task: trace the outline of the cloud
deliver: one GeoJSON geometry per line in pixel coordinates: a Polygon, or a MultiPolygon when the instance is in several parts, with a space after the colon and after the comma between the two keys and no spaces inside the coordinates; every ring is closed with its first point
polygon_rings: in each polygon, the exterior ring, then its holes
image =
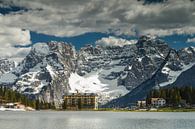
{"type": "Polygon", "coordinates": [[[96,45],[105,46],[120,46],[121,47],[125,45],[132,44],[134,44],[138,41],[134,40],[130,40],[130,41],[125,39],[113,37],[114,36],[110,36],[107,38],[103,38],[97,41],[96,40],[96,45]]]}
{"type": "Polygon", "coordinates": [[[188,40],[187,38],[187,43],[195,43],[195,38],[189,38],[188,40]]]}
{"type": "Polygon", "coordinates": [[[7,45],[7,47],[9,43],[9,46],[13,46],[18,45],[18,43],[21,45],[27,45],[31,43],[30,38],[30,34],[28,30],[23,30],[19,28],[14,28],[5,26],[1,26],[0,33],[1,39],[0,37],[0,42],[6,44],[4,43],[8,43],[7,45]]]}
{"type": "MultiPolygon", "coordinates": [[[[134,35],[138,36],[144,34],[149,34],[161,36],[176,34],[195,34],[195,1],[191,2],[190,0],[169,0],[162,3],[156,3],[144,4],[144,0],[136,1],[138,0],[66,0],[45,0],[4,0],[0,2],[0,7],[6,8],[9,7],[18,7],[29,11],[17,11],[13,13],[9,13],[4,15],[0,15],[0,53],[2,57],[20,60],[28,53],[30,48],[17,48],[14,46],[26,45],[31,43],[29,30],[50,35],[60,36],[62,37],[79,35],[88,32],[113,32],[117,35],[125,34],[128,35],[134,35]]],[[[123,39],[119,39],[115,37],[111,37],[107,38],[104,38],[96,42],[97,44],[112,45],[123,45],[130,42],[123,39]]]]}
{"type": "MultiPolygon", "coordinates": [[[[68,0],[55,0],[55,2],[52,0],[12,0],[14,5],[30,9],[29,11],[20,13],[16,13],[3,16],[0,16],[0,25],[12,26],[13,27],[23,28],[41,33],[43,33],[58,36],[72,36],[77,35],[88,32],[108,32],[108,30],[112,30],[118,34],[136,35],[137,33],[144,34],[150,32],[159,35],[167,35],[171,33],[195,33],[195,30],[193,29],[189,32],[186,30],[189,28],[195,28],[195,2],[191,2],[190,0],[168,0],[167,2],[159,3],[143,4],[145,1],[129,0],[81,0],[76,0],[72,1],[68,0]]],[[[8,2],[11,0],[4,0],[8,2]]]]}
{"type": "Polygon", "coordinates": [[[8,58],[8,59],[20,61],[21,60],[26,56],[30,49],[31,48],[21,47],[15,47],[18,46],[23,46],[31,44],[30,37],[30,32],[28,30],[24,30],[19,28],[15,28],[4,26],[1,25],[0,34],[0,52],[1,58],[8,58]]]}
{"type": "Polygon", "coordinates": [[[184,26],[186,27],[179,28],[165,29],[156,29],[154,28],[150,29],[148,28],[147,30],[143,30],[141,33],[143,35],[148,35],[146,34],[155,35],[166,36],[176,34],[180,35],[185,34],[195,34],[195,27],[193,26],[184,26]]]}

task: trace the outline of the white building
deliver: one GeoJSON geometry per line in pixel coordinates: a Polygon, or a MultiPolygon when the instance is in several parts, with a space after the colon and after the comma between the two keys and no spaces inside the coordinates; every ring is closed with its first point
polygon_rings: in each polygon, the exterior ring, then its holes
{"type": "Polygon", "coordinates": [[[162,107],[166,105],[166,100],[163,98],[151,98],[151,105],[154,107],[162,107]]]}
{"type": "Polygon", "coordinates": [[[137,106],[140,108],[145,108],[146,106],[146,101],[144,100],[142,101],[137,101],[137,106]]]}

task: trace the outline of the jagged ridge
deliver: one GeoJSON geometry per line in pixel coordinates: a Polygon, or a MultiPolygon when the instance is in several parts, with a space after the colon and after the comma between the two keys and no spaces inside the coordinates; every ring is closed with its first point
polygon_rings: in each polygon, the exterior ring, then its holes
{"type": "Polygon", "coordinates": [[[65,92],[75,92],[77,89],[80,92],[95,92],[100,95],[99,102],[102,104],[109,103],[105,106],[113,107],[111,106],[129,106],[130,103],[145,97],[146,93],[152,88],[156,86],[165,86],[174,82],[180,74],[189,69],[194,65],[195,59],[195,49],[192,47],[176,51],[172,49],[163,41],[151,36],[142,36],[136,44],[120,46],[87,46],[76,52],[73,46],[61,42],[41,43],[34,45],[31,51],[25,59],[15,68],[8,73],[4,74],[0,77],[0,81],[7,84],[6,79],[11,77],[11,82],[9,79],[9,84],[15,89],[31,98],[49,102],[55,102],[56,107],[59,107],[62,102],[62,97],[65,92]]]}

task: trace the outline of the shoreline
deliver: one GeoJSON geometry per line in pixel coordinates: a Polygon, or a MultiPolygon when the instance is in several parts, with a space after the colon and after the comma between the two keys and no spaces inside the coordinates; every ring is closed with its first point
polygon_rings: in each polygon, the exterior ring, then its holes
{"type": "Polygon", "coordinates": [[[121,109],[122,110],[118,109],[106,109],[90,110],[55,110],[51,109],[45,110],[34,110],[37,111],[43,111],[50,112],[48,111],[63,112],[80,112],[84,111],[89,112],[87,111],[92,112],[195,112],[195,108],[189,108],[191,109],[183,108],[159,108],[161,109],[153,110],[127,110],[123,109],[125,110],[121,109]]]}
{"type": "Polygon", "coordinates": [[[162,108],[157,108],[145,109],[147,108],[140,109],[136,109],[132,110],[128,109],[118,109],[106,108],[102,108],[91,110],[71,110],[55,109],[47,109],[31,110],[20,109],[4,108],[0,108],[1,109],[0,111],[9,111],[13,112],[18,111],[27,112],[36,111],[34,112],[38,111],[51,112],[49,111],[60,112],[79,112],[83,111],[94,112],[195,112],[195,108],[177,108],[169,107],[166,107],[162,108]]]}

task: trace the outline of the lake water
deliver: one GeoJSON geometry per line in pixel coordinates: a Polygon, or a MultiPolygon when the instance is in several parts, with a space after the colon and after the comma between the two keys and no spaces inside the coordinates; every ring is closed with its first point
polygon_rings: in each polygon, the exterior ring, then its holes
{"type": "Polygon", "coordinates": [[[79,112],[60,112],[38,111],[36,112],[0,112],[0,129],[195,129],[195,113],[162,113],[142,112],[89,112],[85,111],[79,112]]]}

